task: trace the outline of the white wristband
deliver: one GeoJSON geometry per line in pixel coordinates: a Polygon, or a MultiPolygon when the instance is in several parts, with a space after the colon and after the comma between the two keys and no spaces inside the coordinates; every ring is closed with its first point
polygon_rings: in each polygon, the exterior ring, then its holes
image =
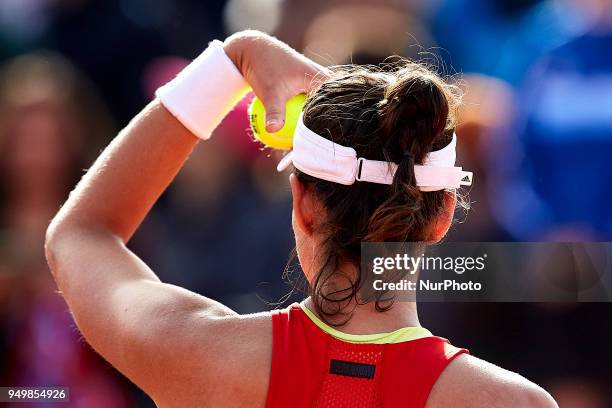
{"type": "Polygon", "coordinates": [[[157,90],[156,95],[164,106],[188,129],[199,138],[206,140],[222,120],[245,95],[250,91],[250,87],[229,57],[225,53],[222,42],[214,39],[205,51],[193,61],[172,80],[157,90]]]}

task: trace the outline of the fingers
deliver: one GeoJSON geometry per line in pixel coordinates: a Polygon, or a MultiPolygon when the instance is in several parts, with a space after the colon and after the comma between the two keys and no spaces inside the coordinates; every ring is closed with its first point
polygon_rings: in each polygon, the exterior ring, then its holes
{"type": "Polygon", "coordinates": [[[273,133],[281,130],[285,124],[286,106],[287,101],[292,97],[301,93],[308,93],[319,87],[321,83],[330,77],[331,71],[327,68],[313,62],[300,55],[295,65],[295,60],[289,62],[284,69],[283,76],[281,80],[270,74],[263,84],[253,80],[253,88],[262,101],[264,105],[266,113],[265,123],[266,131],[273,133]],[[270,76],[275,79],[271,83],[270,76]]]}
{"type": "Polygon", "coordinates": [[[264,102],[266,114],[266,130],[269,132],[276,132],[282,129],[284,125],[285,119],[285,108],[286,102],[288,98],[284,97],[280,95],[276,95],[266,99],[264,102]]]}

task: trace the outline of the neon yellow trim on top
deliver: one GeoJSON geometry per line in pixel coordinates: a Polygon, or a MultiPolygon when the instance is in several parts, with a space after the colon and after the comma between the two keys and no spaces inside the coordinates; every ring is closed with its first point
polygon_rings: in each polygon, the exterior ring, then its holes
{"type": "Polygon", "coordinates": [[[388,333],[366,334],[360,335],[344,333],[328,325],[324,322],[304,305],[300,304],[300,307],[313,323],[323,331],[336,338],[350,343],[361,344],[387,344],[404,342],[432,336],[430,331],[422,327],[405,327],[388,333]]]}

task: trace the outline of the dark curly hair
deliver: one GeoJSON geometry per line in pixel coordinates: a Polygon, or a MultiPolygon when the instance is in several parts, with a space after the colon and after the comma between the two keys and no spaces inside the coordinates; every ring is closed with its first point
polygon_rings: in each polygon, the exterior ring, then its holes
{"type": "MultiPolygon", "coordinates": [[[[347,263],[360,266],[361,242],[420,242],[426,240],[428,227],[444,208],[444,191],[422,192],[416,185],[414,165],[422,163],[428,152],[441,149],[451,141],[456,123],[456,109],[460,102],[458,88],[448,83],[423,64],[402,60],[384,68],[352,65],[334,68],[332,76],[310,95],[305,106],[303,120],[307,127],[336,143],[354,148],[358,156],[373,160],[391,161],[399,164],[392,185],[358,182],[348,186],[321,180],[294,169],[296,176],[326,207],[326,219],[317,228],[324,238],[319,269],[308,288],[317,312],[329,324],[342,325],[350,319],[351,313],[344,308],[352,299],[360,301],[358,294],[363,282],[362,278],[342,274],[341,266],[347,263]],[[330,278],[337,282],[340,278],[346,279],[346,286],[330,288],[330,278]]],[[[392,305],[392,300],[375,298],[375,306],[378,311],[388,310],[392,305]]]]}

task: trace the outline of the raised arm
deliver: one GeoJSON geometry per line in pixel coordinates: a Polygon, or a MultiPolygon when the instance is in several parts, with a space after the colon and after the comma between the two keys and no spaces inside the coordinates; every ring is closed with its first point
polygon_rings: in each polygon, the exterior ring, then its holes
{"type": "MultiPolygon", "coordinates": [[[[73,314],[78,326],[89,343],[110,362],[153,397],[159,403],[170,404],[179,398],[210,398],[212,389],[240,364],[260,371],[254,371],[252,387],[265,393],[268,366],[262,362],[271,350],[269,317],[241,317],[217,302],[175,286],[165,284],[125,245],[155,202],[176,175],[199,139],[187,127],[205,139],[225,112],[196,129],[184,118],[168,110],[157,98],[130,122],[103,152],[77,186],[48,228],[46,244],[47,259],[55,279],[73,314]],[[244,343],[250,335],[255,340],[244,343]]],[[[278,130],[282,125],[284,102],[297,93],[308,91],[313,77],[320,74],[322,68],[271,37],[256,32],[244,32],[231,37],[222,45],[225,53],[269,108],[268,130],[278,130]]],[[[206,95],[188,95],[196,100],[206,100],[206,95]]],[[[218,95],[218,83],[211,86],[218,95]]]]}

